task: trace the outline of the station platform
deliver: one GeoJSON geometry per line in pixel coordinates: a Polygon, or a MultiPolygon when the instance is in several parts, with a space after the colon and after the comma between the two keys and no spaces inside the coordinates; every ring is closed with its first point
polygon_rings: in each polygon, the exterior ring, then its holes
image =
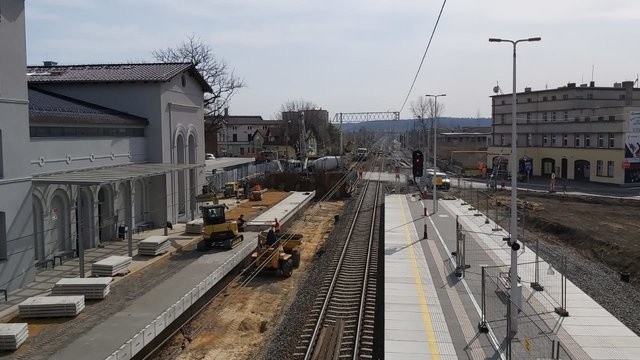
{"type": "MultiPolygon", "coordinates": [[[[164,229],[156,229],[133,235],[134,256],[127,275],[114,277],[111,286],[112,292],[105,300],[91,303],[75,318],[49,321],[45,319],[37,322],[33,336],[39,336],[50,329],[39,324],[54,324],[54,330],[67,329],[80,333],[76,337],[61,333],[58,340],[55,334],[47,334],[43,341],[59,343],[51,354],[42,354],[40,342],[29,343],[30,339],[14,353],[21,358],[29,358],[32,353],[54,359],[130,359],[151,341],[251,253],[257,246],[258,232],[243,232],[244,240],[229,251],[215,249],[205,252],[192,251],[203,236],[185,234],[185,224],[174,224],[172,229],[168,230],[172,245],[169,253],[153,257],[137,255],[137,243],[150,236],[163,234],[164,229]],[[148,268],[153,263],[165,261],[157,266],[148,268]],[[105,311],[98,315],[96,311],[105,311]],[[143,277],[137,275],[146,273],[143,277]]],[[[61,265],[39,271],[36,281],[10,294],[8,302],[0,303],[0,314],[3,322],[11,321],[17,314],[17,304],[31,296],[48,296],[54,284],[61,278],[79,277],[77,258],[67,260],[61,265]]],[[[127,240],[106,242],[104,248],[88,249],[85,253],[86,268],[85,276],[90,276],[91,263],[112,255],[126,255],[128,251],[127,240]]],[[[287,214],[286,221],[292,218],[304,208],[299,201],[290,201],[295,192],[274,206],[287,214]]],[[[303,199],[305,204],[312,200],[315,193],[307,193],[303,199]]],[[[12,352],[0,352],[0,358],[11,357],[12,352]]],[[[261,215],[272,216],[267,208],[261,215]]]]}
{"type": "Polygon", "coordinates": [[[518,331],[511,341],[507,341],[506,314],[508,301],[499,279],[496,283],[488,281],[493,270],[498,280],[501,270],[508,269],[512,250],[503,239],[509,234],[475,209],[460,200],[439,200],[437,213],[433,214],[433,202],[410,195],[390,195],[385,200],[385,359],[405,359],[416,358],[414,353],[425,359],[484,358],[507,358],[506,353],[510,350],[512,358],[637,359],[640,349],[640,338],[562,275],[557,266],[536,257],[531,248],[522,248],[518,253],[518,273],[521,277],[522,301],[518,315],[518,331]],[[457,225],[464,236],[464,263],[470,266],[459,276],[455,275],[460,261],[457,225]],[[482,319],[483,313],[490,332],[480,333],[478,326],[482,319]],[[542,291],[536,291],[528,285],[535,279],[545,286],[542,291]],[[556,313],[556,308],[563,306],[570,316],[563,317],[556,313]],[[482,285],[484,278],[486,288],[483,298],[482,285]],[[529,269],[537,262],[535,272],[529,269]],[[424,216],[425,205],[430,215],[424,216]]]}
{"type": "Polygon", "coordinates": [[[297,214],[296,213],[302,209],[312,201],[316,193],[315,191],[307,192],[301,192],[291,191],[289,196],[288,196],[280,202],[245,224],[245,228],[249,231],[258,231],[266,230],[274,225],[275,219],[277,219],[282,227],[297,214]]]}

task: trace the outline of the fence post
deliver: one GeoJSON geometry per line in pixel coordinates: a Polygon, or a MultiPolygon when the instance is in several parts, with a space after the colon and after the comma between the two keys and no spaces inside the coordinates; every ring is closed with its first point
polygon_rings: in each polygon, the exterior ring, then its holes
{"type": "Polygon", "coordinates": [[[481,317],[479,325],[478,323],[478,328],[480,333],[488,333],[488,326],[486,320],[486,269],[487,265],[481,265],[481,317]]]}
{"type": "Polygon", "coordinates": [[[511,343],[513,338],[511,320],[512,313],[511,310],[511,303],[512,299],[508,294],[507,296],[508,301],[506,305],[507,309],[507,314],[506,318],[507,322],[507,330],[505,334],[505,339],[507,360],[511,360],[511,343]]]}
{"type": "Polygon", "coordinates": [[[489,215],[489,192],[486,192],[485,194],[486,198],[486,201],[485,224],[490,224],[489,215]]]}
{"type": "Polygon", "coordinates": [[[566,263],[566,257],[563,253],[561,260],[561,297],[560,306],[555,308],[555,312],[562,317],[566,317],[570,315],[566,309],[566,277],[565,275],[567,270],[566,263]]]}
{"type": "Polygon", "coordinates": [[[530,283],[530,285],[534,290],[538,291],[542,291],[545,289],[544,288],[539,282],[539,237],[536,236],[535,258],[535,262],[534,266],[535,270],[534,282],[530,283]]]}

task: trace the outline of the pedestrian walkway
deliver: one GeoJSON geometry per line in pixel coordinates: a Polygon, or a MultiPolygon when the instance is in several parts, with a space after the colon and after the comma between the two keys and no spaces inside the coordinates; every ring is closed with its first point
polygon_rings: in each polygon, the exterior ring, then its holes
{"type": "Polygon", "coordinates": [[[514,337],[509,336],[506,316],[510,302],[508,276],[512,250],[504,240],[509,234],[462,200],[439,200],[439,213],[424,216],[424,208],[432,209],[432,201],[409,195],[392,195],[385,199],[385,357],[396,359],[416,358],[412,353],[428,359],[463,358],[510,358],[637,359],[640,352],[640,338],[562,275],[558,268],[536,257],[532,249],[523,247],[518,253],[518,273],[521,278],[523,301],[518,312],[518,330],[514,337]],[[529,284],[538,278],[545,285],[542,291],[535,290],[529,284]],[[477,325],[482,322],[483,315],[490,333],[482,334],[477,325]],[[569,317],[562,317],[556,311],[558,307],[569,312],[569,317]],[[420,235],[427,232],[427,239],[420,235]],[[461,270],[461,265],[469,266],[461,270]]]}
{"type": "MultiPolygon", "coordinates": [[[[35,280],[22,288],[8,294],[8,301],[0,303],[0,322],[7,321],[17,315],[17,305],[31,296],[48,296],[56,282],[63,278],[80,277],[80,269],[79,258],[62,259],[62,265],[57,259],[55,267],[37,268],[35,280]]],[[[129,268],[131,273],[136,272],[183,248],[193,244],[201,239],[201,235],[184,235],[185,224],[177,224],[167,233],[171,238],[171,248],[166,254],[152,257],[137,254],[137,243],[153,235],[164,235],[164,229],[155,229],[137,233],[132,235],[133,253],[133,260],[129,268]]],[[[84,277],[91,277],[91,264],[113,255],[128,256],[128,243],[125,239],[103,242],[103,247],[84,250],[84,256],[85,266],[84,277]]],[[[112,284],[117,282],[124,277],[114,277],[112,284]]]]}
{"type": "Polygon", "coordinates": [[[388,196],[385,202],[385,289],[385,328],[384,335],[385,359],[458,359],[445,319],[445,315],[436,292],[434,283],[420,243],[420,238],[411,221],[412,217],[404,196],[388,196]]]}

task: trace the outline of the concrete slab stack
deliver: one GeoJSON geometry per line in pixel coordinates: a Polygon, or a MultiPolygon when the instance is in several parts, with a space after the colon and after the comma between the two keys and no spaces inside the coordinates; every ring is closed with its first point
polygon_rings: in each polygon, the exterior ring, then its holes
{"type": "Polygon", "coordinates": [[[83,295],[87,299],[103,299],[110,293],[110,283],[113,279],[110,277],[103,277],[101,278],[64,278],[58,281],[54,286],[52,290],[52,295],[60,296],[71,295],[83,295]]]}
{"type": "Polygon", "coordinates": [[[28,323],[8,323],[6,324],[0,324],[0,350],[15,350],[19,348],[22,344],[28,337],[28,323]]]}
{"type": "Polygon", "coordinates": [[[139,242],[138,247],[138,254],[143,255],[154,256],[168,252],[171,245],[169,236],[154,235],[147,238],[139,242]]]}
{"type": "Polygon", "coordinates": [[[111,256],[92,264],[92,276],[114,276],[122,273],[126,273],[130,264],[131,264],[132,258],[127,256],[111,256]]]}
{"type": "Polygon", "coordinates": [[[22,318],[59,317],[73,317],[80,313],[85,308],[84,296],[41,296],[37,297],[31,297],[19,304],[19,316],[22,318]]]}
{"type": "Polygon", "coordinates": [[[199,218],[194,220],[187,222],[185,230],[186,233],[191,234],[202,234],[203,228],[203,218],[199,218]]]}

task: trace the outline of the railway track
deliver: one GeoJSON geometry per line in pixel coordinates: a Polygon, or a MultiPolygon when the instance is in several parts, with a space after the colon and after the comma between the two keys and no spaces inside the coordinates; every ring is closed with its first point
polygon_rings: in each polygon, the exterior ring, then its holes
{"type": "Polygon", "coordinates": [[[358,203],[357,208],[340,256],[333,262],[325,278],[306,321],[293,358],[306,360],[319,359],[366,359],[373,358],[374,346],[374,323],[375,319],[378,253],[379,200],[381,196],[381,182],[368,180],[364,185],[358,203]]]}

